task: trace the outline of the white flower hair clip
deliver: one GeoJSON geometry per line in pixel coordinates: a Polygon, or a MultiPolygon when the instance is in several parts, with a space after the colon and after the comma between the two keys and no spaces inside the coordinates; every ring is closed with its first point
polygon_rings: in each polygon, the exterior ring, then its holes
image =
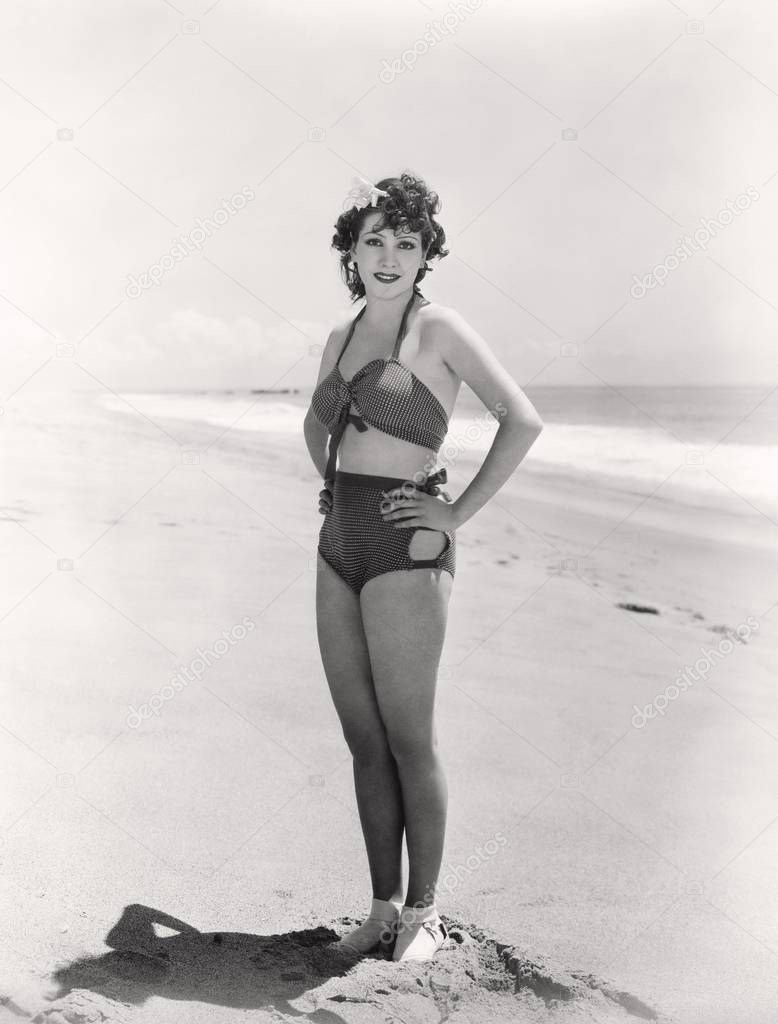
{"type": "Polygon", "coordinates": [[[369,205],[375,207],[378,199],[390,195],[387,191],[380,189],[362,177],[356,176],[352,178],[351,187],[348,193],[346,206],[352,206],[361,209],[369,205]],[[348,200],[353,201],[348,204],[348,200]]]}

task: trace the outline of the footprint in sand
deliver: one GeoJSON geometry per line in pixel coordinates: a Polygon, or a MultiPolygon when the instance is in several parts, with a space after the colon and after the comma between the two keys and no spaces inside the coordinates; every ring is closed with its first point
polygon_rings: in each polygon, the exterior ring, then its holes
{"type": "Polygon", "coordinates": [[[652,606],[636,604],[631,602],[617,602],[615,606],[632,612],[659,615],[659,610],[652,606]]]}
{"type": "Polygon", "coordinates": [[[700,620],[704,621],[705,617],[703,614],[687,606],[679,606],[675,605],[672,607],[676,610],[689,613],[691,618],[696,620],[700,620]]]}
{"type": "Polygon", "coordinates": [[[741,635],[733,629],[723,624],[708,626],[707,629],[713,632],[726,637],[734,641],[744,644],[748,644],[748,637],[741,635]]]}

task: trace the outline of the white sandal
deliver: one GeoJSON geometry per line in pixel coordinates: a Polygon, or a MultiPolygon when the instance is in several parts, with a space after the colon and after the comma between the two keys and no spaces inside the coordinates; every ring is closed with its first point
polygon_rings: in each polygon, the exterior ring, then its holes
{"type": "Polygon", "coordinates": [[[438,951],[451,945],[452,941],[449,937],[446,927],[439,916],[434,919],[411,925],[400,923],[392,959],[397,962],[418,961],[431,960],[438,951]]]}
{"type": "Polygon", "coordinates": [[[394,937],[401,910],[402,904],[396,901],[384,901],[373,898],[369,914],[363,924],[340,938],[333,946],[348,952],[363,955],[372,951],[382,945],[390,946],[394,937]]]}

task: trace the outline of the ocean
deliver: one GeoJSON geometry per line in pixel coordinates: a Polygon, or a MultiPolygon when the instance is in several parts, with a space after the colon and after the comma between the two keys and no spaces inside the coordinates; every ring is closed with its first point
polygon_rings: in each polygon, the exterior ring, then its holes
{"type": "MultiPolygon", "coordinates": [[[[681,503],[740,509],[744,515],[762,514],[778,520],[778,389],[767,384],[764,388],[608,387],[563,388],[529,387],[525,391],[544,421],[545,429],[521,465],[521,470],[585,481],[591,487],[592,477],[607,489],[649,492],[659,487],[663,495],[681,503]]],[[[203,392],[129,393],[125,397],[151,420],[188,420],[240,431],[302,435],[303,418],[310,402],[310,388],[293,393],[203,392]]],[[[477,459],[489,450],[497,424],[470,389],[462,388],[439,459],[440,464],[465,453],[477,459]]],[[[104,409],[135,415],[119,397],[104,393],[98,400],[104,409]]]]}

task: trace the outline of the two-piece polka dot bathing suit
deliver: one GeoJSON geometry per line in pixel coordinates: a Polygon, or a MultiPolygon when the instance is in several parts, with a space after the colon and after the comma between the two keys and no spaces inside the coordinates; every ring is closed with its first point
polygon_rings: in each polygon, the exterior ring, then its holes
{"type": "Polygon", "coordinates": [[[425,306],[429,302],[416,289],[405,308],[391,358],[372,360],[346,381],[339,370],[339,363],[366,305],[353,321],[333,371],[315,389],[310,403],[315,417],[331,432],[325,478],[334,480],[333,507],[326,515],[319,534],[318,552],[358,595],[367,581],[386,572],[438,567],[456,575],[456,531],[440,531],[446,538],[442,552],[432,559],[412,559],[408,550],[415,531],[434,529],[427,527],[396,528],[380,514],[386,491],[406,485],[436,496],[448,502],[452,500],[438,485],[446,482],[446,468],[424,477],[422,484],[402,478],[336,471],[336,449],[349,422],[361,432],[371,427],[438,453],[448,430],[448,417],[440,402],[420,379],[397,359],[410,310],[417,295],[425,306]]]}

